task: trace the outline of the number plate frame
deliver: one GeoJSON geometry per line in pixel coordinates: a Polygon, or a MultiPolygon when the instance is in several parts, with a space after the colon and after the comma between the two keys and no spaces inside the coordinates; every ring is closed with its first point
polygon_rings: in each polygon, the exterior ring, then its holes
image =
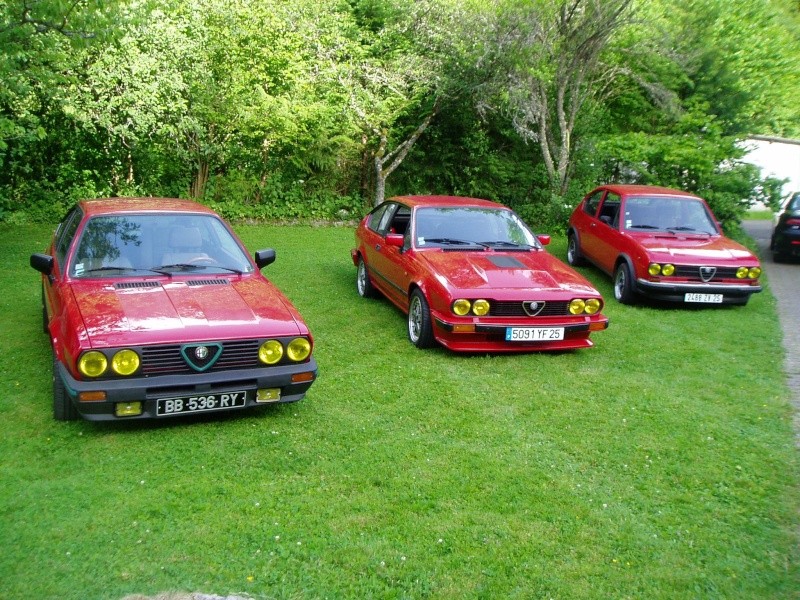
{"type": "Polygon", "coordinates": [[[511,342],[537,342],[560,341],[564,339],[565,328],[561,327],[506,327],[505,340],[511,342]]]}
{"type": "Polygon", "coordinates": [[[161,398],[157,399],[156,410],[156,417],[162,417],[233,409],[246,407],[247,399],[247,390],[234,391],[161,398]]]}
{"type": "Polygon", "coordinates": [[[686,293],[684,296],[684,302],[689,303],[723,304],[723,294],[692,293],[686,293]]]}

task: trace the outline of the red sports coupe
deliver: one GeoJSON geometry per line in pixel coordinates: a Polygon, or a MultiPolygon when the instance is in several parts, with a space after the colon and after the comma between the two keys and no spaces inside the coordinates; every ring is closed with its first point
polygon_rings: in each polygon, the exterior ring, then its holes
{"type": "Polygon", "coordinates": [[[356,247],[350,252],[357,271],[357,291],[363,297],[371,296],[377,290],[408,315],[408,338],[418,348],[430,347],[437,342],[451,350],[471,352],[508,352],[577,349],[591,346],[590,332],[607,329],[608,319],[602,314],[603,302],[601,295],[585,278],[544,250],[543,245],[549,243],[550,236],[535,236],[515,213],[505,206],[487,200],[445,196],[404,196],[390,199],[375,208],[362,220],[355,232],[356,247]]]}
{"type": "Polygon", "coordinates": [[[43,320],[53,347],[53,406],[56,420],[99,420],[160,418],[301,400],[315,379],[318,365],[311,355],[313,339],[301,316],[284,295],[259,272],[276,259],[274,249],[257,251],[253,262],[233,232],[212,210],[190,201],[169,199],[115,198],[79,202],[59,225],[47,253],[31,255],[31,266],[42,273],[43,320]]]}
{"type": "Polygon", "coordinates": [[[761,268],[757,257],[744,246],[724,236],[705,200],[689,193],[667,188],[637,185],[606,185],[597,188],[587,195],[574,210],[569,220],[567,260],[572,265],[581,265],[585,259],[613,277],[615,299],[623,303],[633,303],[639,295],[661,300],[698,304],[746,304],[752,294],[762,291],[759,282],[761,268]]]}

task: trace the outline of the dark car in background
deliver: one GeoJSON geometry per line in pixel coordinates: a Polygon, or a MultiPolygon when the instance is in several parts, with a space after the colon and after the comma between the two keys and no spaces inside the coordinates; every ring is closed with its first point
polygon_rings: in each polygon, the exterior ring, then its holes
{"type": "Polygon", "coordinates": [[[53,351],[53,409],[56,420],[101,420],[161,418],[216,411],[226,411],[300,400],[316,378],[317,364],[312,356],[313,338],[298,312],[280,290],[259,272],[276,259],[274,249],[256,251],[254,261],[226,223],[210,209],[188,200],[144,198],[113,198],[83,201],[76,205],[59,225],[45,254],[32,254],[30,264],[42,274],[43,327],[50,337],[53,351]]]}
{"type": "Polygon", "coordinates": [[[601,186],[589,193],[573,211],[568,224],[568,262],[575,266],[587,261],[613,277],[615,299],[623,303],[633,303],[640,295],[660,300],[692,304],[746,304],[751,295],[761,291],[759,280],[762,271],[757,257],[744,246],[726,237],[705,201],[690,193],[663,187],[613,184],[601,186]]]}
{"type": "Polygon", "coordinates": [[[771,238],[770,248],[773,254],[773,259],[777,262],[790,258],[800,258],[800,192],[792,195],[783,207],[777,217],[771,238]]]}

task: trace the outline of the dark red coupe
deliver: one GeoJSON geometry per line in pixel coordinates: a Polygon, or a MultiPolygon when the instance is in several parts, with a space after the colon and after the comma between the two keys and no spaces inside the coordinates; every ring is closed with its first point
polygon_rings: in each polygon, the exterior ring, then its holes
{"type": "Polygon", "coordinates": [[[360,223],[355,233],[356,246],[351,253],[357,272],[357,291],[363,297],[371,296],[376,289],[408,315],[408,338],[418,348],[430,347],[437,342],[451,350],[473,352],[502,352],[575,349],[592,346],[589,333],[606,329],[609,321],[602,313],[603,301],[601,296],[584,277],[545,251],[543,245],[550,242],[549,236],[535,236],[512,210],[488,200],[443,196],[407,196],[393,198],[376,207],[360,223]]]}
{"type": "Polygon", "coordinates": [[[752,294],[762,291],[758,281],[762,271],[757,257],[744,246],[724,236],[705,200],[688,193],[668,188],[637,185],[607,185],[596,188],[581,201],[570,217],[568,228],[568,263],[578,266],[587,260],[613,277],[615,299],[623,303],[633,303],[639,295],[661,300],[695,304],[746,304],[752,294]]]}
{"type": "Polygon", "coordinates": [[[76,205],[59,225],[47,253],[31,255],[31,266],[42,273],[43,320],[52,342],[54,418],[100,420],[158,418],[301,400],[313,382],[318,368],[312,354],[313,339],[296,308],[259,270],[275,260],[274,249],[257,251],[253,262],[233,232],[213,211],[189,200],[117,198],[85,201],[76,205]]]}

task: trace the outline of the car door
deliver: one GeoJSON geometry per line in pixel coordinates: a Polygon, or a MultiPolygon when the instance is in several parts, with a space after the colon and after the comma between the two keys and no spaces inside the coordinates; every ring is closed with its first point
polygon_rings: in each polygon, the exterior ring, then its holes
{"type": "Polygon", "coordinates": [[[75,238],[77,230],[83,215],[81,211],[76,207],[67,215],[57,229],[52,250],[55,255],[52,274],[43,278],[43,299],[46,305],[48,314],[51,319],[60,317],[63,311],[62,294],[62,289],[65,285],[64,280],[67,275],[67,261],[70,249],[75,238]]]}
{"type": "Polygon", "coordinates": [[[601,269],[608,273],[613,271],[616,259],[619,254],[620,236],[620,214],[621,200],[620,196],[612,192],[606,192],[600,202],[596,217],[592,219],[589,229],[590,234],[581,240],[582,248],[585,255],[601,269]]]}
{"type": "Polygon", "coordinates": [[[594,192],[584,200],[579,217],[578,227],[580,236],[580,245],[581,253],[594,263],[597,252],[598,242],[598,213],[600,205],[606,194],[605,190],[600,189],[594,192]]]}
{"type": "Polygon", "coordinates": [[[405,235],[409,228],[411,212],[407,206],[394,202],[388,201],[384,210],[379,209],[369,223],[366,243],[364,249],[373,284],[394,303],[404,307],[407,302],[407,284],[405,280],[405,269],[401,266],[403,250],[395,245],[387,243],[386,238],[388,234],[405,235]]]}

